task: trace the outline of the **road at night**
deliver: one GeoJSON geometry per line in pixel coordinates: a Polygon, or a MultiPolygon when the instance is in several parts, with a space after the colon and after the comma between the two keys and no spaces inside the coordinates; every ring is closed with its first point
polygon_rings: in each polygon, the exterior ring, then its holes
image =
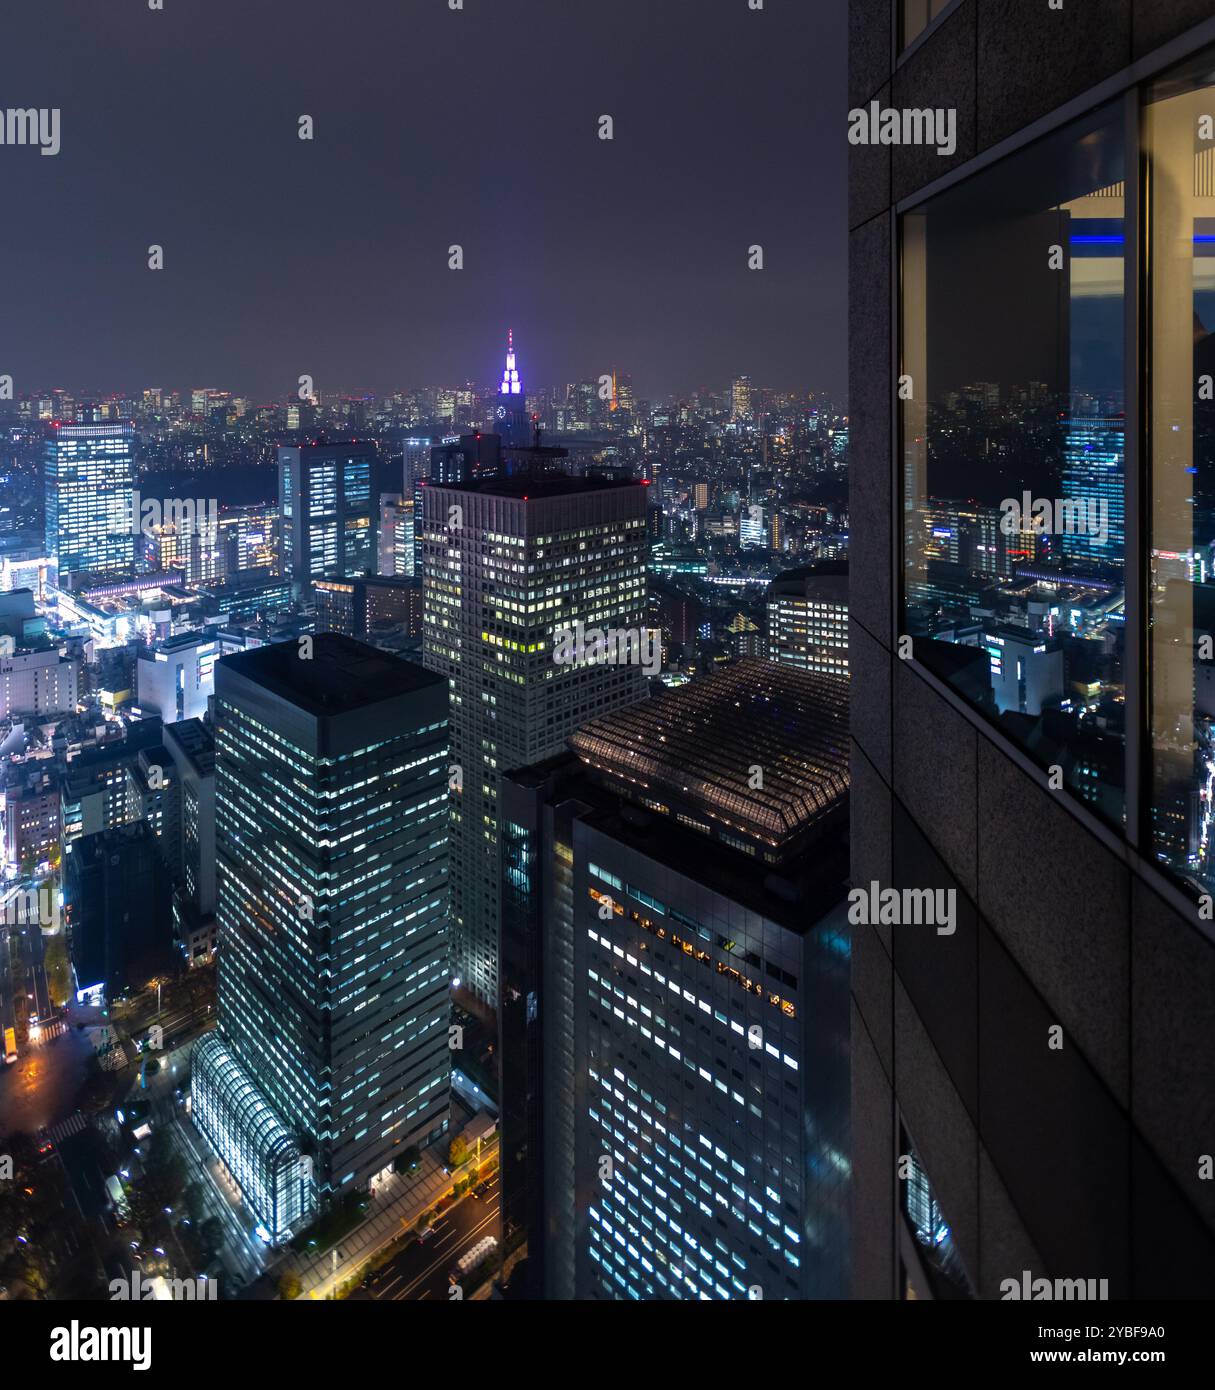
{"type": "MultiPolygon", "coordinates": [[[[449,1272],[467,1250],[486,1235],[500,1236],[498,1175],[489,1178],[490,1188],[483,1200],[468,1195],[436,1220],[435,1233],[427,1241],[413,1243],[374,1276],[370,1288],[353,1291],[348,1301],[393,1301],[430,1299],[449,1300],[449,1272]]],[[[474,1290],[465,1288],[466,1297],[474,1290]]]]}

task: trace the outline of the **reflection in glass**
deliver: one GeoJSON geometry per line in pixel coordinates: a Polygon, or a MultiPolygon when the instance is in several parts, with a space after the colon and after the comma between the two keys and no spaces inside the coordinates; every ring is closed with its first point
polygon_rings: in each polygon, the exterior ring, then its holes
{"type": "Polygon", "coordinates": [[[1210,828],[1215,757],[1215,667],[1210,646],[1215,629],[1215,325],[1215,60],[1208,52],[1157,83],[1148,91],[1143,134],[1149,161],[1151,301],[1149,384],[1151,453],[1148,582],[1151,735],[1153,752],[1151,830],[1156,858],[1205,889],[1215,884],[1210,828]]]}
{"type": "Polygon", "coordinates": [[[957,688],[1045,767],[1059,766],[1065,785],[1108,820],[1120,825],[1124,814],[1124,552],[1124,148],[1121,108],[1115,105],[1051,135],[930,200],[902,220],[902,349],[901,376],[905,627],[916,659],[957,688]]]}
{"type": "Polygon", "coordinates": [[[903,0],[902,13],[902,47],[907,47],[946,7],[951,0],[903,0]]]}

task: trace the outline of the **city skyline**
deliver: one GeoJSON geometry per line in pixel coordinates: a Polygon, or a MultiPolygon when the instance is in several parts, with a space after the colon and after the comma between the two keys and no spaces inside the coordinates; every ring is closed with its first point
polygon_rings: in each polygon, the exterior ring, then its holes
{"type": "MultiPolygon", "coordinates": [[[[1215,1281],[1215,0],[612,0],[363,0],[358,4],[55,0],[15,15],[0,58],[5,314],[0,326],[0,1299],[39,1379],[50,1361],[114,1359],[214,1378],[264,1304],[796,1302],[808,1331],[859,1332],[861,1374],[982,1350],[1008,1363],[1176,1363],[1198,1352],[1215,1281]],[[206,1302],[214,1312],[180,1337],[158,1302],[206,1302]],[[962,1303],[966,1314],[881,1307],[962,1303]]],[[[364,1379],[341,1319],[357,1317],[372,1357],[431,1313],[327,1309],[313,1373],[364,1379]]]]}

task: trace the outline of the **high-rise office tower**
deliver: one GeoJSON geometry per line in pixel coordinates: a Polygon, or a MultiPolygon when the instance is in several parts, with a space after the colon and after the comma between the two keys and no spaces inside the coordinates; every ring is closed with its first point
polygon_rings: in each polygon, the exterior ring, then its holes
{"type": "Polygon", "coordinates": [[[1005,1281],[1105,1280],[1109,1300],[1215,1297],[1215,1148],[1215,948],[1208,895],[1215,885],[1210,772],[1215,745],[1197,568],[1214,535],[1201,511],[1202,476],[1215,459],[1210,261],[1211,147],[1195,135],[1215,96],[1209,7],[1135,0],[1123,6],[999,7],[976,0],[905,4],[892,46],[892,6],[852,0],[849,105],[859,111],[949,114],[929,145],[851,145],[849,410],[852,883],[956,897],[956,925],[947,935],[898,913],[852,926],[853,1295],[860,1298],[1005,1298],[1005,1281]],[[1104,543],[1053,526],[1029,538],[991,526],[1005,499],[1105,499],[1110,531],[1104,543]]]}
{"type": "Polygon", "coordinates": [[[366,1186],[406,1146],[431,1144],[446,1129],[448,1108],[447,727],[445,682],[436,675],[344,637],[322,634],[308,648],[295,642],[268,646],[227,657],[217,667],[216,834],[220,947],[217,1031],[198,1045],[193,1065],[194,1115],[236,1179],[271,1241],[281,1239],[314,1207],[366,1186]]]}
{"type": "Polygon", "coordinates": [[[399,494],[381,494],[379,501],[379,516],[377,573],[383,576],[412,577],[414,572],[414,502],[411,493],[407,500],[399,494]]]}
{"type": "Polygon", "coordinates": [[[505,445],[526,446],[531,442],[531,431],[524,390],[516,363],[516,355],[513,343],[513,330],[508,330],[508,342],[505,366],[494,406],[494,417],[497,430],[505,445]]]}
{"type": "Polygon", "coordinates": [[[731,389],[731,414],[734,419],[742,421],[750,421],[752,416],[752,390],[750,378],[746,376],[741,376],[733,381],[731,389]]]}
{"type": "Polygon", "coordinates": [[[332,632],[365,640],[378,631],[399,630],[403,635],[418,636],[422,629],[422,584],[420,579],[377,576],[343,580],[317,580],[314,585],[316,608],[316,633],[332,632]]]}
{"type": "Polygon", "coordinates": [[[215,738],[200,719],[188,719],[164,726],[164,746],[171,757],[180,804],[177,819],[179,838],[176,850],[176,882],[173,895],[172,912],[174,938],[185,963],[190,967],[208,961],[214,953],[217,932],[215,916],[216,888],[215,820],[215,738]]]}
{"type": "Polygon", "coordinates": [[[412,431],[402,431],[402,478],[401,495],[406,498],[412,497],[415,483],[429,476],[432,441],[429,434],[422,434],[412,431]]]}
{"type": "Polygon", "coordinates": [[[817,673],[844,676],[848,675],[848,566],[846,561],[822,561],[780,574],[767,589],[768,659],[817,673]]]}
{"type": "Polygon", "coordinates": [[[219,520],[219,547],[222,553],[221,574],[230,580],[249,570],[273,571],[277,563],[277,505],[262,505],[225,508],[219,520]]]}
{"type": "Polygon", "coordinates": [[[452,800],[452,899],[456,974],[482,1002],[498,1006],[499,821],[498,790],[501,773],[553,754],[581,722],[642,696],[645,678],[635,661],[566,661],[560,634],[611,629],[642,631],[645,611],[645,486],[548,475],[485,479],[456,486],[429,485],[422,489],[424,565],[424,649],[426,666],[449,679],[452,716],[452,763],[461,770],[462,787],[452,800]]]}
{"type": "Polygon", "coordinates": [[[56,561],[61,585],[66,587],[66,576],[81,572],[101,574],[128,571],[134,565],[135,539],[128,520],[133,504],[135,435],[129,422],[49,423],[44,462],[46,553],[56,561]]]}
{"type": "Polygon", "coordinates": [[[187,586],[221,583],[229,576],[227,538],[218,528],[201,521],[197,524],[166,524],[153,527],[150,536],[137,538],[144,545],[144,560],[156,573],[175,569],[180,571],[182,580],[187,586]]]}
{"type": "Polygon", "coordinates": [[[279,483],[280,571],[301,586],[318,577],[374,573],[377,565],[376,543],[377,499],[375,492],[376,449],[373,444],[354,442],[339,444],[313,444],[278,448],[279,483]]]}
{"type": "Polygon", "coordinates": [[[570,739],[573,752],[507,775],[502,785],[503,983],[501,1016],[503,1217],[506,1243],[527,1232],[530,1296],[551,1298],[716,1299],[843,1297],[848,1283],[848,951],[846,839],[848,685],[841,680],[747,659],[712,677],[593,720],[570,739]]]}
{"type": "Polygon", "coordinates": [[[1061,489],[1062,497],[1082,504],[1091,516],[1105,521],[1104,535],[1098,528],[1077,528],[1064,533],[1061,539],[1062,553],[1071,561],[1081,565],[1122,567],[1125,544],[1125,482],[1122,463],[1125,444],[1126,422],[1121,418],[1112,419],[1093,416],[1074,416],[1064,422],[1064,468],[1061,489]]]}

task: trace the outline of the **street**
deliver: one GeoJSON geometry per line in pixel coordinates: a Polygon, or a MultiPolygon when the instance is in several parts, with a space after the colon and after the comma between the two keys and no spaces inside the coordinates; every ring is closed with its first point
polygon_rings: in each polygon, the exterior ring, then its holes
{"type": "Polygon", "coordinates": [[[428,1240],[412,1243],[373,1277],[368,1288],[355,1290],[348,1298],[355,1301],[389,1301],[434,1299],[449,1300],[449,1274],[465,1251],[486,1235],[500,1237],[498,1173],[488,1180],[489,1190],[484,1198],[465,1197],[437,1219],[428,1240]]]}

